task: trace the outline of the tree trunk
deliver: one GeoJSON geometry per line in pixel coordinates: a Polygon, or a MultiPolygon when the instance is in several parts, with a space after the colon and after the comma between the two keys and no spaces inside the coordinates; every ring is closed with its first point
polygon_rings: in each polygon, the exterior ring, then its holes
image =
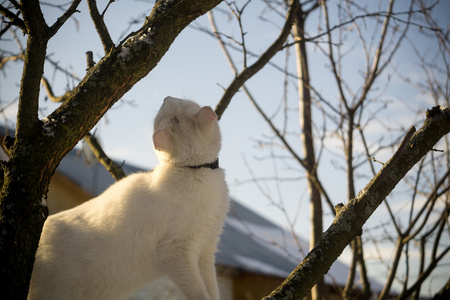
{"type": "MultiPolygon", "coordinates": [[[[368,280],[363,253],[363,244],[360,236],[357,236],[350,244],[353,251],[353,257],[345,287],[343,293],[343,299],[351,299],[354,297],[353,292],[353,287],[358,264],[360,267],[360,279],[362,283],[361,299],[369,299],[371,295],[370,284],[368,280]]],[[[347,146],[345,150],[347,165],[347,192],[349,201],[354,198],[356,193],[354,185],[355,178],[354,177],[353,151],[354,131],[354,125],[355,111],[350,109],[347,115],[348,120],[347,137],[347,146]]]]}
{"type": "MultiPolygon", "coordinates": [[[[293,26],[294,38],[297,42],[295,46],[297,66],[299,102],[300,112],[300,124],[302,132],[301,137],[303,148],[304,160],[307,170],[306,170],[308,190],[310,198],[311,229],[310,238],[310,250],[314,247],[319,240],[323,231],[321,194],[313,179],[317,177],[317,168],[316,164],[312,128],[313,121],[312,120],[311,104],[310,81],[307,54],[304,31],[305,20],[303,12],[300,6],[297,12],[296,19],[293,26]]],[[[311,295],[313,300],[318,300],[323,298],[325,289],[325,284],[322,277],[312,290],[311,295]]]]}

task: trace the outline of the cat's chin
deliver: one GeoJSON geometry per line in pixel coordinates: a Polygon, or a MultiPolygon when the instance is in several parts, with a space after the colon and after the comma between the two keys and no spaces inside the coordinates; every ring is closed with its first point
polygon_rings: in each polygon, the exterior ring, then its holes
{"type": "Polygon", "coordinates": [[[163,151],[157,150],[159,149],[154,149],[158,160],[160,163],[171,164],[172,164],[172,160],[169,154],[168,154],[163,151]]]}

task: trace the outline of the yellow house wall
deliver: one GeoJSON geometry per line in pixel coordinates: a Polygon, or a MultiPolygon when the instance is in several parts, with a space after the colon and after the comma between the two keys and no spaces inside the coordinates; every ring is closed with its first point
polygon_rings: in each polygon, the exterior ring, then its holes
{"type": "Polygon", "coordinates": [[[76,206],[92,198],[92,196],[88,193],[83,190],[77,185],[58,172],[56,172],[52,178],[47,196],[47,202],[49,210],[49,214],[53,214],[76,206]]]}

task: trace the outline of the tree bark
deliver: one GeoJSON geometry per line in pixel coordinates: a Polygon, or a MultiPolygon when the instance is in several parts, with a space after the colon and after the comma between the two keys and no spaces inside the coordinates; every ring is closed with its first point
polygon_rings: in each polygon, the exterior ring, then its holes
{"type": "MultiPolygon", "coordinates": [[[[317,176],[317,168],[315,156],[313,135],[312,130],[311,94],[310,89],[310,80],[304,28],[306,19],[306,16],[300,6],[297,12],[293,29],[294,37],[297,42],[295,46],[296,60],[297,64],[299,103],[300,110],[299,115],[300,116],[301,138],[303,145],[304,160],[306,169],[308,191],[310,198],[310,218],[311,222],[310,243],[310,249],[313,249],[321,237],[323,231],[321,194],[314,180],[317,176]]],[[[325,290],[324,278],[321,278],[311,291],[312,300],[319,300],[323,298],[325,290]]]]}
{"type": "Polygon", "coordinates": [[[360,193],[346,205],[344,205],[337,210],[337,214],[332,224],[322,236],[318,243],[314,248],[279,287],[264,299],[300,299],[306,296],[315,284],[329,269],[333,263],[339,256],[350,241],[361,234],[362,226],[406,174],[442,137],[450,132],[450,108],[435,107],[427,112],[427,118],[421,129],[413,134],[407,134],[394,155],[360,193]]]}
{"type": "MultiPolygon", "coordinates": [[[[61,160],[76,144],[100,119],[112,105],[116,102],[136,83],[152,70],[167,51],[176,37],[189,23],[221,2],[217,0],[191,1],[176,0],[157,2],[143,27],[137,32],[132,33],[118,47],[113,47],[107,55],[90,70],[61,106],[41,121],[37,117],[37,101],[39,94],[39,84],[43,71],[40,60],[45,56],[46,41],[40,36],[33,35],[33,31],[28,30],[29,48],[32,43],[43,43],[35,54],[28,52],[36,48],[28,49],[24,64],[33,75],[32,89],[26,88],[26,74],[31,74],[24,71],[19,102],[19,116],[15,142],[5,145],[10,157],[10,161],[1,163],[3,170],[3,183],[0,204],[0,281],[3,287],[0,291],[0,299],[26,299],[34,258],[43,224],[47,216],[45,197],[51,177],[61,160]],[[38,59],[40,63],[32,63],[38,59]]],[[[46,28],[45,21],[37,15],[24,14],[25,24],[32,24],[46,28]],[[42,22],[37,25],[38,18],[42,22]]],[[[30,5],[38,9],[39,1],[29,1],[30,5]]],[[[50,32],[48,37],[55,33],[50,32]]]]}

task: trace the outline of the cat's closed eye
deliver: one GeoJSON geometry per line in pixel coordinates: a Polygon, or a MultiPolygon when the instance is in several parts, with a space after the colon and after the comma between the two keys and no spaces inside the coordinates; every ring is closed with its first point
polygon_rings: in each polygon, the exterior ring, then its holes
{"type": "Polygon", "coordinates": [[[178,116],[177,118],[176,116],[172,118],[172,123],[175,124],[179,124],[180,120],[179,122],[178,116]]]}

